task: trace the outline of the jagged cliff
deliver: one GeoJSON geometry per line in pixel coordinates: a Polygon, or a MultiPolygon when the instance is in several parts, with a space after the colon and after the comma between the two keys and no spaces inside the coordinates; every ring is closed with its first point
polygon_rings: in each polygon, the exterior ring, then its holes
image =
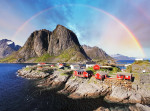
{"type": "Polygon", "coordinates": [[[100,60],[110,60],[114,58],[111,57],[104,51],[98,47],[95,47],[97,46],[91,47],[86,45],[82,45],[82,46],[86,53],[91,59],[100,60]]]}
{"type": "MultiPolygon", "coordinates": [[[[57,25],[57,26],[52,32],[48,30],[44,29],[36,31],[35,31],[30,35],[28,39],[24,45],[19,51],[15,53],[15,56],[11,55],[11,59],[13,59],[13,62],[71,62],[84,61],[89,59],[79,42],[77,37],[74,32],[61,25],[57,25]]],[[[6,60],[8,61],[2,61],[5,62],[9,62],[7,58],[6,60]]]]}
{"type": "Polygon", "coordinates": [[[46,53],[47,53],[49,41],[51,33],[50,31],[43,29],[44,30],[35,31],[31,34],[26,42],[22,48],[17,53],[17,59],[18,61],[16,62],[23,62],[31,58],[39,57],[46,53]]]}
{"type": "Polygon", "coordinates": [[[14,45],[16,44],[12,41],[7,39],[3,39],[1,40],[0,41],[0,58],[3,58],[8,56],[14,52],[19,50],[21,46],[17,45],[14,45]]]}

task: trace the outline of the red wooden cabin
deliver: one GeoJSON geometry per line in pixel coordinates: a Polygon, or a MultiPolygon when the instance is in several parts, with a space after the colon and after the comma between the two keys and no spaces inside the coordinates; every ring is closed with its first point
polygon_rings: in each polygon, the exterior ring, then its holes
{"type": "Polygon", "coordinates": [[[122,79],[128,80],[132,80],[132,74],[124,72],[121,72],[117,74],[117,79],[124,80],[122,79]]]}
{"type": "Polygon", "coordinates": [[[88,71],[80,70],[76,70],[75,72],[74,70],[74,75],[79,77],[83,77],[87,78],[92,76],[93,72],[92,74],[92,71],[88,71]]]}
{"type": "Polygon", "coordinates": [[[122,80],[124,79],[124,75],[121,74],[117,74],[117,79],[122,80]]]}
{"type": "Polygon", "coordinates": [[[132,74],[129,73],[125,75],[124,79],[127,80],[132,80],[132,74]]]}
{"type": "Polygon", "coordinates": [[[93,66],[94,71],[95,70],[99,70],[100,68],[100,66],[96,64],[96,65],[93,66]]]}
{"type": "Polygon", "coordinates": [[[97,79],[104,80],[105,79],[105,75],[107,75],[107,73],[103,72],[97,72],[95,75],[96,80],[97,79]]]}

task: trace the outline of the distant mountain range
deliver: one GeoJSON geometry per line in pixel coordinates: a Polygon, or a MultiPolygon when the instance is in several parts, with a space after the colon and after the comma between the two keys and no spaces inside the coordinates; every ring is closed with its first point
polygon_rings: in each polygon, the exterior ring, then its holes
{"type": "Polygon", "coordinates": [[[135,60],[137,58],[133,57],[130,57],[119,54],[114,54],[116,55],[112,55],[110,56],[117,60],[135,60]]]}
{"type": "Polygon", "coordinates": [[[19,50],[21,47],[22,46],[16,45],[15,44],[13,41],[7,39],[3,39],[1,40],[0,41],[0,58],[3,58],[8,56],[14,52],[19,50]]]}
{"type": "Polygon", "coordinates": [[[11,55],[10,56],[4,59],[0,60],[0,62],[15,62],[19,63],[26,62],[30,63],[39,62],[72,62],[89,61],[92,59],[98,59],[103,60],[112,59],[106,52],[101,49],[97,47],[93,47],[87,46],[85,45],[81,46],[75,33],[72,31],[61,25],[57,25],[55,29],[53,31],[45,30],[47,29],[37,30],[32,33],[31,34],[22,48],[18,51],[17,50],[21,47],[16,45],[12,42],[9,40],[8,41],[6,39],[1,42],[7,41],[4,43],[6,44],[2,46],[7,53],[7,50],[9,49],[5,49],[9,46],[13,46],[16,52],[12,54],[8,53],[4,56],[11,55]]]}

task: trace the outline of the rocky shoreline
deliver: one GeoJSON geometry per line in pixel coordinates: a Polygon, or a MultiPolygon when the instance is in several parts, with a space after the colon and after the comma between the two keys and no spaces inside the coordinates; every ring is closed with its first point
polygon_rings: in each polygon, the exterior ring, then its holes
{"type": "Polygon", "coordinates": [[[106,101],[110,102],[127,103],[132,103],[136,105],[129,108],[132,111],[140,111],[140,108],[148,110],[150,110],[149,103],[150,105],[150,85],[144,85],[149,83],[142,83],[136,79],[135,80],[134,82],[123,80],[109,80],[107,79],[103,81],[98,80],[93,77],[86,79],[80,78],[73,75],[71,70],[66,70],[51,68],[47,67],[40,69],[37,68],[37,66],[29,66],[29,67],[18,70],[18,76],[20,76],[26,78],[34,79],[38,78],[42,78],[38,84],[37,86],[40,87],[46,87],[50,89],[58,88],[59,89],[57,93],[66,95],[68,97],[73,99],[90,98],[96,98],[102,96],[103,96],[106,101]]]}

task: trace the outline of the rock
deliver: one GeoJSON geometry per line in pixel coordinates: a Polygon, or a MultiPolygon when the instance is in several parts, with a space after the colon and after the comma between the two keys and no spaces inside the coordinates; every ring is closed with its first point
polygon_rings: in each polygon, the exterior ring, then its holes
{"type": "Polygon", "coordinates": [[[2,58],[6,57],[10,55],[14,52],[18,51],[21,47],[22,46],[16,45],[15,44],[13,41],[7,39],[3,39],[1,40],[0,41],[0,58],[2,58]]]}
{"type": "Polygon", "coordinates": [[[33,79],[44,78],[51,74],[50,72],[53,72],[52,69],[47,69],[47,71],[44,69],[43,69],[40,71],[37,70],[37,67],[33,66],[31,67],[27,67],[20,70],[18,70],[18,76],[25,77],[23,78],[33,79]],[[49,71],[50,70],[52,71],[49,71]]]}
{"type": "Polygon", "coordinates": [[[84,98],[95,98],[100,96],[104,96],[109,92],[108,85],[100,84],[96,83],[98,84],[90,83],[89,81],[91,80],[87,79],[87,80],[81,78],[77,78],[71,79],[72,77],[66,82],[65,87],[63,90],[59,91],[59,93],[67,94],[69,98],[75,98],[73,99],[84,98]]]}
{"type": "Polygon", "coordinates": [[[94,46],[96,47],[91,47],[86,45],[82,45],[83,48],[88,56],[92,59],[105,60],[110,60],[114,59],[111,57],[104,51],[98,47],[94,46]]]}
{"type": "Polygon", "coordinates": [[[150,107],[146,105],[143,105],[138,103],[135,105],[129,106],[129,109],[132,111],[150,111],[150,107]]]}
{"type": "Polygon", "coordinates": [[[110,95],[106,97],[106,100],[116,102],[131,103],[141,103],[142,101],[142,96],[134,90],[129,90],[125,88],[116,86],[115,88],[113,85],[112,90],[112,91],[110,95]]]}
{"type": "Polygon", "coordinates": [[[112,93],[110,95],[110,99],[114,100],[118,102],[122,101],[128,98],[129,98],[128,92],[124,89],[121,87],[115,87],[113,88],[112,89],[112,93]]]}
{"type": "Polygon", "coordinates": [[[135,93],[134,91],[132,92],[131,93],[131,97],[130,95],[129,102],[132,103],[141,103],[142,99],[142,97],[139,93],[135,93]]]}
{"type": "MultiPolygon", "coordinates": [[[[18,51],[17,58],[20,59],[24,60],[25,61],[29,59],[30,58],[35,57],[39,57],[46,53],[48,49],[48,45],[51,33],[50,31],[44,29],[42,30],[36,31],[32,33],[28,39],[25,44],[22,48],[22,49],[18,51]]],[[[17,62],[19,62],[18,60],[17,62]]]]}

